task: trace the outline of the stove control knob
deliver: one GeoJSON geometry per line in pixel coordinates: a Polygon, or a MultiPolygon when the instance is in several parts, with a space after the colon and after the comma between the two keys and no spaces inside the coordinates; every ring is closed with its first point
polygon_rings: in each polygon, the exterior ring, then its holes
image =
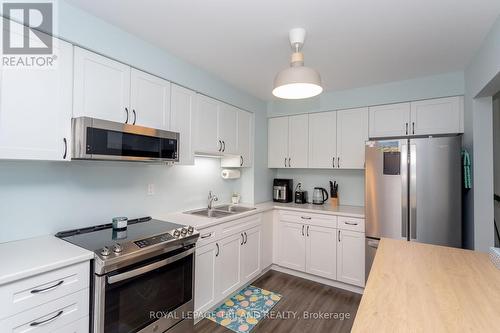
{"type": "Polygon", "coordinates": [[[194,227],[193,226],[189,226],[187,232],[188,230],[188,234],[192,234],[194,231],[194,227]]]}
{"type": "Polygon", "coordinates": [[[188,230],[187,228],[182,228],[181,231],[181,235],[184,236],[187,234],[188,230]]]}
{"type": "Polygon", "coordinates": [[[106,246],[102,248],[100,252],[101,255],[104,256],[108,256],[110,253],[110,251],[108,247],[106,246]]]}
{"type": "Polygon", "coordinates": [[[123,249],[121,245],[118,243],[116,243],[113,247],[113,252],[117,253],[121,253],[123,249]]]}
{"type": "Polygon", "coordinates": [[[179,230],[175,230],[173,233],[173,236],[176,238],[180,237],[181,234],[179,230]]]}

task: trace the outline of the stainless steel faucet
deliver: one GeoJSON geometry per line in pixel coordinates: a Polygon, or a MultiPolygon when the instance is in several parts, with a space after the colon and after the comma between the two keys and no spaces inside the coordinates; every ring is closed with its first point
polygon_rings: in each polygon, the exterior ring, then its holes
{"type": "Polygon", "coordinates": [[[218,201],[218,197],[211,191],[209,191],[208,198],[208,209],[211,210],[212,208],[213,202],[216,201],[214,202],[218,201]]]}

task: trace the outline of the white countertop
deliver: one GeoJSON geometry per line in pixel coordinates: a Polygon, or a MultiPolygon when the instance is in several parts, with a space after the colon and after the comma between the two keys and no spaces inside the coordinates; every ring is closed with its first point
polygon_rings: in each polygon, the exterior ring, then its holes
{"type": "MultiPolygon", "coordinates": [[[[353,217],[360,218],[364,218],[364,207],[360,206],[346,206],[341,205],[337,207],[333,207],[328,203],[321,205],[287,203],[266,202],[253,205],[256,209],[246,212],[232,215],[220,218],[212,218],[188,214],[181,212],[171,213],[154,217],[161,220],[165,220],[170,222],[187,225],[191,225],[199,230],[226,222],[242,218],[267,211],[275,209],[289,210],[332,215],[353,217]]],[[[242,204],[239,206],[252,207],[251,205],[242,204]]]]}
{"type": "Polygon", "coordinates": [[[93,259],[94,253],[59,239],[51,235],[3,243],[0,243],[0,285],[8,283],[25,278],[73,264],[93,259]]]}

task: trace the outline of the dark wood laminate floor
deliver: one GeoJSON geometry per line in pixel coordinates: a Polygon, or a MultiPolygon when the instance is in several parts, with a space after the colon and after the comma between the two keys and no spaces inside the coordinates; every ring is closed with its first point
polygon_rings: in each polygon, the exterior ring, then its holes
{"type": "MultiPolygon", "coordinates": [[[[350,332],[361,298],[361,295],[279,272],[275,271],[269,271],[251,285],[282,294],[283,298],[272,310],[276,317],[262,319],[251,333],[271,332],[275,333],[288,332],[306,333],[315,332],[350,332]],[[303,316],[305,312],[312,313],[316,312],[345,314],[345,319],[307,319],[303,316]],[[296,312],[296,319],[290,313],[290,318],[276,318],[280,314],[284,315],[291,312],[296,312]]],[[[195,327],[195,333],[227,333],[232,331],[207,319],[203,319],[195,327]]]]}

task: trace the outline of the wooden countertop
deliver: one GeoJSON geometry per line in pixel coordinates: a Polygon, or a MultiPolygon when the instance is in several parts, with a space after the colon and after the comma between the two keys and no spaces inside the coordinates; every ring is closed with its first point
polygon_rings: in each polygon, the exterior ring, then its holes
{"type": "Polygon", "coordinates": [[[388,239],[382,239],[379,246],[351,332],[473,332],[500,332],[500,270],[494,267],[486,253],[432,245],[388,239]]]}

